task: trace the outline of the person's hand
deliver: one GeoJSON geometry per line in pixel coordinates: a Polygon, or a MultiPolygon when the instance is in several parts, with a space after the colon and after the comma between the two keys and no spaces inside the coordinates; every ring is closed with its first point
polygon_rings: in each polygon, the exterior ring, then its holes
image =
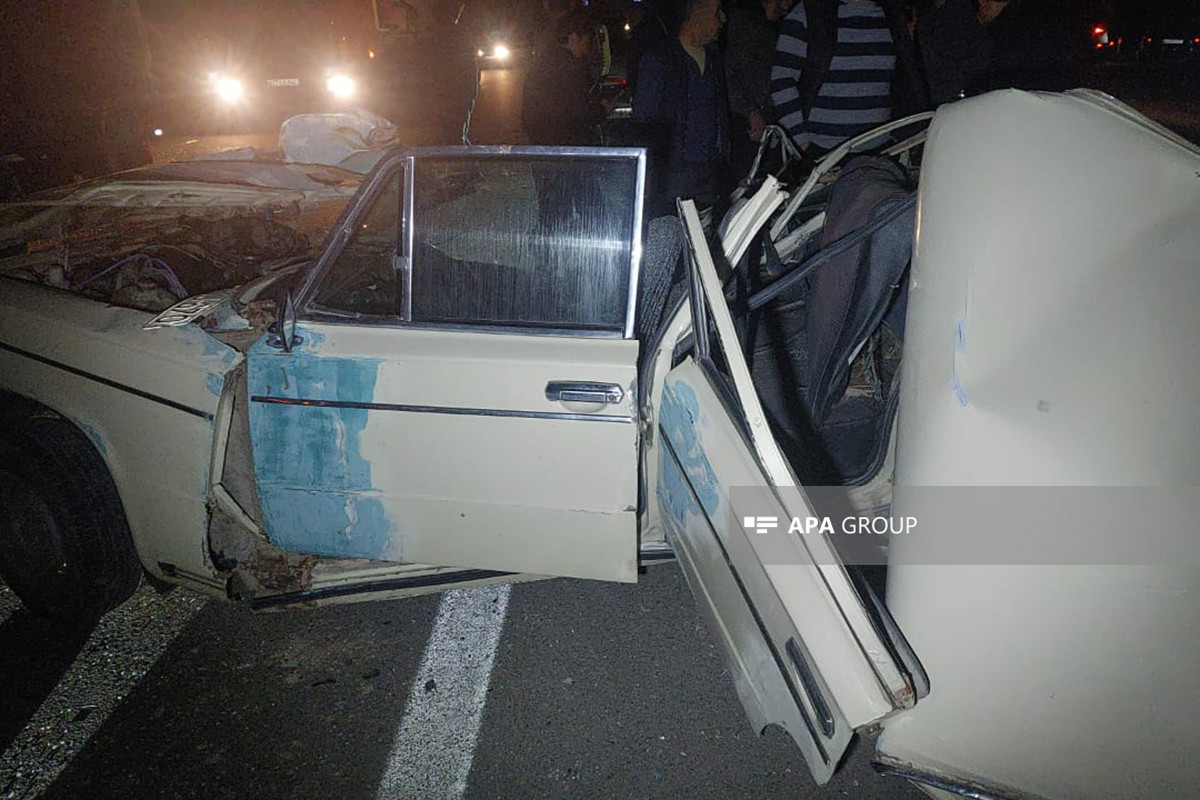
{"type": "Polygon", "coordinates": [[[1006,8],[1009,0],[978,0],[977,17],[981,25],[986,26],[995,20],[1006,8]]]}
{"type": "Polygon", "coordinates": [[[756,109],[749,112],[748,118],[749,120],[749,135],[752,140],[756,142],[760,142],[766,130],[766,121],[764,115],[756,109]]]}

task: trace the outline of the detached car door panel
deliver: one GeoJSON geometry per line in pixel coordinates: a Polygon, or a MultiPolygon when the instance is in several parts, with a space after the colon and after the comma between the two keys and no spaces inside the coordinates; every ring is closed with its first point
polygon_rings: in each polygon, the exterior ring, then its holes
{"type": "Polygon", "coordinates": [[[828,539],[788,535],[788,520],[816,516],[772,438],[738,345],[732,320],[691,201],[682,204],[690,243],[694,350],[666,375],[658,417],[660,439],[657,495],[669,539],[712,631],[725,650],[739,694],[756,728],[776,724],[796,739],[818,783],[828,781],[855,731],[915,702],[914,684],[828,539]],[[762,529],[757,522],[766,518],[774,523],[762,529]]]}
{"type": "Polygon", "coordinates": [[[299,299],[300,317],[288,352],[270,335],[255,345],[249,356],[251,431],[258,484],[268,536],[283,549],[314,554],[540,574],[633,581],[637,565],[637,505],[636,342],[632,337],[632,306],[644,166],[639,150],[554,152],[532,148],[503,152],[478,147],[468,151],[415,153],[380,167],[299,299]]]}

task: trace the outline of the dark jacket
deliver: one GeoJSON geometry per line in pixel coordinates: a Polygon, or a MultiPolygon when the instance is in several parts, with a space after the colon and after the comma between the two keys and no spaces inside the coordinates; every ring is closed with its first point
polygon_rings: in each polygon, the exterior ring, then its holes
{"type": "Polygon", "coordinates": [[[974,1],[966,0],[947,0],[940,8],[931,2],[918,6],[917,35],[934,105],[950,101],[959,97],[1002,88],[1034,89],[1059,91],[1073,87],[1078,79],[1077,49],[1073,40],[1069,4],[1063,0],[1012,0],[993,22],[985,27],[977,20],[974,1]]]}
{"type": "Polygon", "coordinates": [[[537,56],[523,88],[522,124],[533,145],[568,145],[585,146],[595,143],[597,126],[604,120],[604,109],[591,92],[592,82],[588,60],[574,58],[563,46],[557,46],[537,56]]]}
{"type": "Polygon", "coordinates": [[[744,117],[756,110],[771,118],[770,77],[778,26],[767,18],[760,6],[752,8],[735,7],[729,10],[726,32],[726,75],[731,112],[744,117]]]}
{"type": "Polygon", "coordinates": [[[626,61],[626,73],[627,87],[631,93],[636,93],[640,63],[643,56],[661,42],[671,37],[672,23],[667,12],[659,6],[663,4],[659,2],[644,2],[645,15],[633,29],[627,46],[626,61]]]}
{"type": "Polygon", "coordinates": [[[708,101],[703,101],[688,78],[698,69],[676,37],[660,42],[643,57],[639,69],[639,80],[632,111],[636,138],[650,150],[651,191],[660,195],[690,197],[710,201],[723,191],[727,173],[730,137],[729,133],[728,100],[723,59],[715,43],[706,46],[704,80],[708,101]]]}

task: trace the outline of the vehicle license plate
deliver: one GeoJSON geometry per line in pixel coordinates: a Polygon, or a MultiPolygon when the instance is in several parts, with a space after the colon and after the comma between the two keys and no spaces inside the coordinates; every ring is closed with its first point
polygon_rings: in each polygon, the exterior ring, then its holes
{"type": "Polygon", "coordinates": [[[275,79],[268,79],[267,82],[268,86],[273,87],[299,86],[299,78],[277,78],[275,79]]]}

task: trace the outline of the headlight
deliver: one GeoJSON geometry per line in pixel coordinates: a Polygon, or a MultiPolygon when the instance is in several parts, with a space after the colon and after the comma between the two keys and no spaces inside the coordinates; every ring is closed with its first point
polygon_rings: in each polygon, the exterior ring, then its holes
{"type": "Polygon", "coordinates": [[[493,57],[498,60],[506,60],[510,57],[511,53],[508,47],[503,44],[496,44],[493,50],[493,57]]]}
{"type": "Polygon", "coordinates": [[[220,99],[228,103],[232,103],[237,101],[242,97],[244,89],[240,80],[226,77],[217,78],[215,89],[217,94],[220,99]]]}
{"type": "Polygon", "coordinates": [[[347,98],[353,95],[356,87],[353,79],[345,75],[338,74],[329,77],[326,81],[326,88],[330,93],[339,98],[347,98]]]}

